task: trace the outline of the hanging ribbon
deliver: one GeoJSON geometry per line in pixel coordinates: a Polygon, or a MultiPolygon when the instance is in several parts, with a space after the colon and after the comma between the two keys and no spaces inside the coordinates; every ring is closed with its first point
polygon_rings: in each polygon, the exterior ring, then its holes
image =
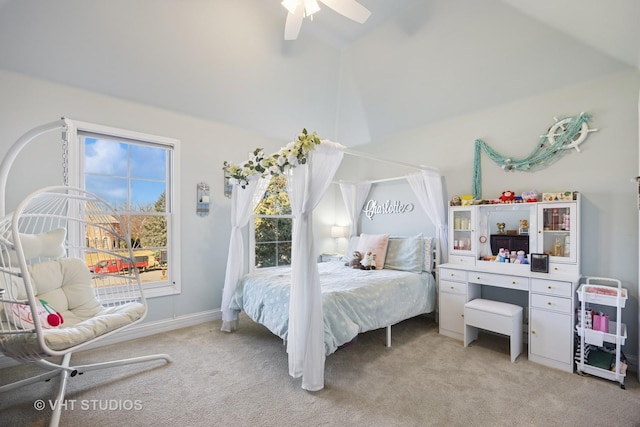
{"type": "Polygon", "coordinates": [[[588,128],[587,123],[590,117],[587,113],[582,113],[578,116],[559,120],[549,129],[547,134],[541,136],[536,148],[526,158],[518,159],[503,156],[488,146],[486,142],[479,139],[475,140],[473,179],[473,186],[472,191],[474,199],[478,200],[482,198],[481,181],[481,155],[482,151],[492,160],[506,171],[534,171],[548,166],[556,161],[572,148],[579,152],[579,144],[583,142],[589,132],[598,130],[588,128]]]}

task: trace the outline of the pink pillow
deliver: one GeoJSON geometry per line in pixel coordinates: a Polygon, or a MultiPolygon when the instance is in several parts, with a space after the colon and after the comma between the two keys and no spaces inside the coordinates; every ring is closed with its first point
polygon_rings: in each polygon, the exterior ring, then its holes
{"type": "Polygon", "coordinates": [[[363,256],[370,251],[376,255],[376,269],[383,269],[385,261],[389,238],[388,234],[373,235],[369,234],[361,234],[358,241],[357,249],[363,256]]]}

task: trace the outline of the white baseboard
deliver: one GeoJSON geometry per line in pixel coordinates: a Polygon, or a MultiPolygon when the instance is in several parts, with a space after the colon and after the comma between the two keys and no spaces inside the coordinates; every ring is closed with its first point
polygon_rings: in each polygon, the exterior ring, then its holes
{"type": "MultiPolygon", "coordinates": [[[[83,350],[91,349],[157,334],[196,325],[202,323],[221,319],[221,310],[214,310],[190,314],[188,315],[152,322],[144,322],[126,329],[118,333],[100,340],[95,343],[84,348],[83,350]]],[[[0,354],[0,369],[21,364],[10,358],[0,354]]]]}

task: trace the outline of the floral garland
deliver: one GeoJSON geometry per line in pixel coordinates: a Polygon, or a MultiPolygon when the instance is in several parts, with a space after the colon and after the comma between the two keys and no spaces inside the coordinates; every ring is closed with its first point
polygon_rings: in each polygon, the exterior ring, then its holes
{"type": "Polygon", "coordinates": [[[290,168],[305,164],[307,160],[308,153],[314,149],[321,141],[315,132],[308,134],[307,130],[303,128],[302,132],[298,135],[297,140],[291,142],[274,154],[266,157],[262,148],[257,148],[250,154],[250,158],[242,165],[231,163],[224,161],[224,165],[223,169],[225,173],[229,178],[231,183],[239,185],[244,189],[248,185],[250,181],[269,175],[273,176],[282,175],[290,168]]]}

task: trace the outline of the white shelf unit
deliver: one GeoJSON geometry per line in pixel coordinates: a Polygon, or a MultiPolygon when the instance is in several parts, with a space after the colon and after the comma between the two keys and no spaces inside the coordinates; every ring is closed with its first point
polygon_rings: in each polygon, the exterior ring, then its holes
{"type": "Polygon", "coordinates": [[[616,279],[597,277],[587,277],[585,283],[581,285],[577,291],[580,304],[580,321],[575,327],[580,340],[580,355],[576,361],[578,373],[585,373],[618,382],[621,388],[625,389],[624,380],[626,373],[621,372],[621,348],[624,344],[627,336],[627,327],[622,321],[622,310],[625,306],[628,294],[627,290],[621,287],[621,282],[616,279]],[[615,345],[615,364],[613,369],[606,369],[588,364],[585,358],[585,345],[589,344],[599,347],[603,347],[604,343],[610,343],[615,345]],[[609,321],[609,332],[594,330],[586,327],[585,314],[587,309],[598,305],[616,308],[615,319],[609,321]]]}

